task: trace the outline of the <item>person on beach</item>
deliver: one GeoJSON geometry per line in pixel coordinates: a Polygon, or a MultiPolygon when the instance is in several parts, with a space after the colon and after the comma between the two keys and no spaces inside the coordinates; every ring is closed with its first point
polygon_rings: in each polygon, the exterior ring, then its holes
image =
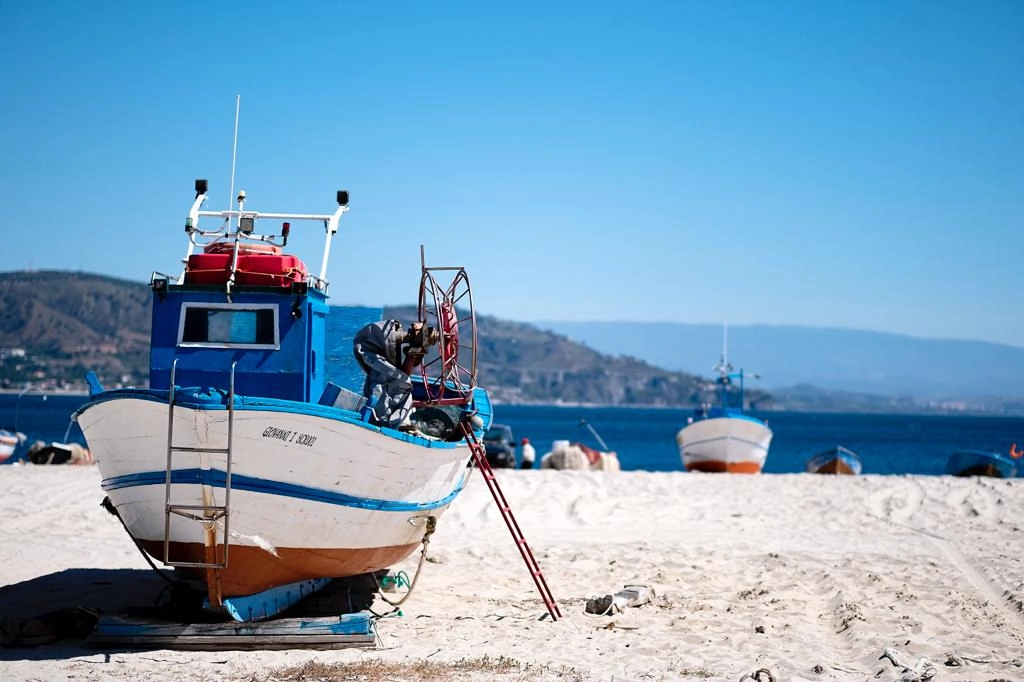
{"type": "Polygon", "coordinates": [[[533,469],[536,455],[534,446],[530,443],[529,439],[524,437],[521,441],[521,469],[533,469]]]}
{"type": "Polygon", "coordinates": [[[363,392],[370,404],[372,422],[377,425],[389,427],[408,432],[415,432],[416,428],[410,419],[412,412],[412,384],[410,376],[412,369],[420,364],[429,346],[437,342],[437,333],[433,328],[425,327],[422,322],[413,322],[408,331],[404,330],[400,321],[392,319],[368,324],[357,332],[353,340],[354,356],[366,373],[363,392]]]}

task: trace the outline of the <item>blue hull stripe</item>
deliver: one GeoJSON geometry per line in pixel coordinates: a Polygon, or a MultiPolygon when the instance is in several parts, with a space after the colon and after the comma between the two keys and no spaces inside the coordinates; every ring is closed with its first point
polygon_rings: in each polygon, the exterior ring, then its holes
{"type": "MultiPolygon", "coordinates": [[[[268,480],[236,474],[232,474],[230,489],[307,500],[318,503],[389,512],[413,512],[433,510],[450,504],[467,483],[467,477],[463,476],[455,490],[443,499],[422,503],[365,498],[289,483],[268,480]]],[[[171,484],[194,484],[225,488],[226,478],[224,471],[212,469],[184,469],[172,471],[171,484]]],[[[101,484],[105,491],[152,485],[166,485],[166,471],[151,471],[105,479],[101,484]]]]}
{"type": "Polygon", "coordinates": [[[758,442],[740,438],[732,437],[718,437],[685,443],[683,447],[686,449],[690,449],[695,447],[723,441],[734,441],[754,447],[760,450],[765,450],[767,449],[758,442]]]}

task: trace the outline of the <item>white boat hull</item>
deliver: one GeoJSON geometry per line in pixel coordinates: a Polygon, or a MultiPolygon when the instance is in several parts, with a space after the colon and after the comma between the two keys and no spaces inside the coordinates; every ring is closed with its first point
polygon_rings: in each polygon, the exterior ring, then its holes
{"type": "Polygon", "coordinates": [[[0,430],[0,463],[4,462],[13,455],[20,441],[19,434],[17,433],[5,430],[0,430]]]}
{"type": "Polygon", "coordinates": [[[766,460],[773,433],[762,421],[746,416],[726,417],[715,417],[696,420],[681,429],[677,434],[676,438],[684,468],[689,471],[737,473],[760,473],[766,460]]]}
{"type": "Polygon", "coordinates": [[[252,594],[274,586],[316,577],[345,577],[387,568],[411,554],[421,543],[430,517],[438,518],[465,484],[470,449],[466,446],[403,435],[389,436],[370,426],[313,414],[247,408],[234,410],[229,490],[225,454],[211,451],[228,443],[228,411],[174,407],[173,454],[168,458],[168,408],[165,402],[144,398],[122,397],[93,403],[77,415],[102,476],[102,485],[132,537],[155,559],[169,563],[227,563],[215,573],[223,597],[252,594]],[[165,509],[171,506],[227,507],[226,517],[208,524],[165,509]],[[225,526],[228,530],[227,557],[223,557],[225,526]],[[205,452],[181,451],[191,447],[205,452]]]}

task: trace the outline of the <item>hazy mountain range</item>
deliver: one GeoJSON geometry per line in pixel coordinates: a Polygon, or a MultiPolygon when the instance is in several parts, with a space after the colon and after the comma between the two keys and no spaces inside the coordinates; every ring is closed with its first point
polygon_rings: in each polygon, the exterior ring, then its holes
{"type": "MultiPolygon", "coordinates": [[[[762,378],[746,381],[748,405],[761,410],[877,412],[962,411],[1024,415],[1024,349],[983,342],[918,339],[900,335],[848,330],[756,325],[729,327],[728,352],[732,365],[762,378]]],[[[713,369],[722,351],[722,329],[716,325],[657,323],[516,322],[478,314],[479,381],[499,403],[638,405],[686,408],[714,400],[713,369]]],[[[84,372],[94,370],[106,385],[145,385],[148,380],[150,290],[146,283],[129,282],[89,273],[58,271],[0,272],[0,384],[0,388],[13,389],[30,385],[62,389],[84,388],[84,372]]],[[[414,307],[388,307],[384,314],[408,321],[416,317],[414,307]]]]}
{"type": "MultiPolygon", "coordinates": [[[[0,334],[0,389],[21,389],[27,386],[52,390],[83,390],[85,372],[94,370],[105,386],[147,385],[151,291],[147,284],[120,280],[96,274],[60,271],[34,271],[0,273],[0,334]]],[[[700,377],[666,370],[632,358],[610,357],[558,334],[544,332],[529,324],[478,315],[478,367],[480,385],[488,387],[495,402],[548,404],[643,405],[691,407],[714,399],[713,386],[700,377]]],[[[383,314],[408,322],[417,318],[414,306],[388,307],[383,314]]],[[[747,393],[751,405],[771,405],[771,397],[757,390],[747,393]]],[[[341,345],[336,352],[352,353],[341,345]]]]}
{"type": "MultiPolygon", "coordinates": [[[[760,325],[728,326],[727,337],[728,359],[734,367],[760,376],[748,384],[773,392],[798,385],[811,385],[821,389],[891,396],[911,396],[920,400],[950,401],[983,397],[1024,398],[1024,348],[978,341],[924,339],[888,333],[832,328],[760,325]]],[[[708,376],[723,352],[723,326],[711,324],[535,321],[537,327],[565,335],[602,353],[628,355],[666,369],[708,376]]]]}

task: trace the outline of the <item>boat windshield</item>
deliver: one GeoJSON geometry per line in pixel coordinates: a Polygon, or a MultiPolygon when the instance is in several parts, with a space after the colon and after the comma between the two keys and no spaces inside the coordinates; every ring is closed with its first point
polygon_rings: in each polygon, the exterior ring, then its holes
{"type": "Polygon", "coordinates": [[[179,330],[179,345],[188,346],[204,346],[258,348],[276,348],[278,344],[277,307],[272,305],[260,306],[234,306],[230,304],[210,304],[185,304],[179,330]]]}

